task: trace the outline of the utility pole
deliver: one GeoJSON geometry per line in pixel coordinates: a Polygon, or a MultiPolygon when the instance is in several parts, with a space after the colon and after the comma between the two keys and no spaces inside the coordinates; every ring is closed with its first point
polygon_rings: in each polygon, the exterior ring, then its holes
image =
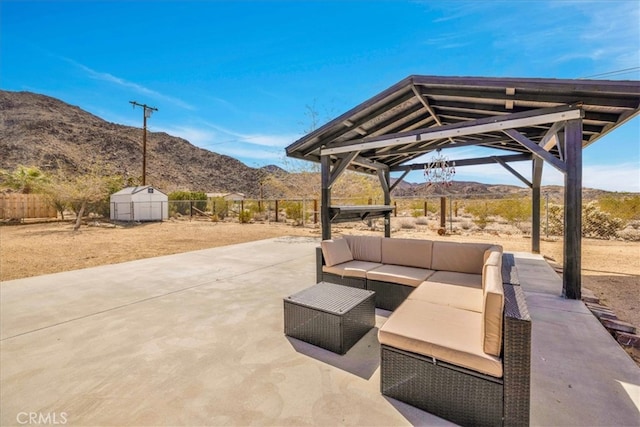
{"type": "Polygon", "coordinates": [[[151,107],[145,104],[141,104],[135,101],[130,101],[134,108],[138,106],[143,108],[143,157],[142,180],[142,186],[146,185],[146,145],[147,123],[147,118],[151,117],[151,116],[154,111],[158,111],[158,109],[154,107],[151,107]]]}

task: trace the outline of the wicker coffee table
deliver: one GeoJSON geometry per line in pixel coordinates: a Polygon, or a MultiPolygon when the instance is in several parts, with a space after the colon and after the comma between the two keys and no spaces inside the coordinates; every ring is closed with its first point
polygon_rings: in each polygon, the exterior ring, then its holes
{"type": "Polygon", "coordinates": [[[375,293],[371,291],[323,282],[313,286],[290,296],[284,298],[284,329],[285,335],[313,344],[339,354],[344,354],[363,336],[375,325],[375,293]]]}

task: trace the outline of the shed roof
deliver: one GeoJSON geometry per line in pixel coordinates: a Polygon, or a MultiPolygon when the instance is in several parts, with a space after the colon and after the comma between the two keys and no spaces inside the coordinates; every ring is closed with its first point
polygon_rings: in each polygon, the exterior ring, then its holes
{"type": "Polygon", "coordinates": [[[158,193],[163,195],[167,195],[165,193],[150,185],[145,185],[143,186],[139,186],[127,187],[117,192],[112,194],[113,195],[133,195],[141,192],[145,192],[146,194],[148,188],[153,188],[154,195],[156,193],[158,193]]]}
{"type": "Polygon", "coordinates": [[[558,159],[562,159],[561,146],[553,136],[563,128],[559,124],[578,115],[583,118],[582,144],[584,148],[640,112],[640,81],[538,79],[534,78],[446,77],[414,75],[406,78],[288,146],[285,151],[290,157],[319,162],[321,157],[321,150],[335,161],[341,154],[358,152],[349,163],[349,168],[365,172],[374,172],[382,167],[387,167],[391,170],[403,170],[417,157],[437,149],[475,145],[499,149],[513,155],[513,160],[531,158],[531,149],[520,141],[526,139],[540,145],[558,159]]]}

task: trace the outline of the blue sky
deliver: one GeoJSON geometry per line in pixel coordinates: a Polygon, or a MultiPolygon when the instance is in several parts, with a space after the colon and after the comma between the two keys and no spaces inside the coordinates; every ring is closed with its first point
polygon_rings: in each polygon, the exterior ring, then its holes
{"type": "MultiPolygon", "coordinates": [[[[235,157],[252,167],[272,164],[290,166],[283,149],[311,128],[310,109],[317,112],[319,125],[352,108],[409,75],[491,76],[510,77],[640,79],[640,4],[637,0],[587,1],[223,1],[1,1],[0,6],[0,88],[15,91],[30,91],[56,97],[109,121],[140,127],[143,113],[128,103],[133,100],[159,108],[148,122],[148,129],[183,137],[199,147],[235,157]]],[[[584,186],[618,191],[640,191],[640,117],[632,121],[584,150],[584,186]]],[[[503,168],[483,167],[458,168],[456,179],[522,185],[503,168]]],[[[546,165],[542,184],[562,184],[562,176],[546,165]]],[[[451,160],[474,154],[468,151],[448,153],[451,160]]],[[[529,163],[514,164],[529,178],[529,163]]],[[[421,181],[418,173],[409,180],[421,181]]]]}

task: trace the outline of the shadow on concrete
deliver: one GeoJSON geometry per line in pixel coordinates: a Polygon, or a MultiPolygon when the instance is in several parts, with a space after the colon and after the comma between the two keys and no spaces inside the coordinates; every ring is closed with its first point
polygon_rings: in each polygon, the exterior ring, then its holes
{"type": "Polygon", "coordinates": [[[297,352],[367,380],[370,379],[378,368],[380,363],[380,346],[377,338],[378,328],[374,327],[366,334],[344,355],[340,355],[292,337],[286,337],[289,342],[297,352]]]}

